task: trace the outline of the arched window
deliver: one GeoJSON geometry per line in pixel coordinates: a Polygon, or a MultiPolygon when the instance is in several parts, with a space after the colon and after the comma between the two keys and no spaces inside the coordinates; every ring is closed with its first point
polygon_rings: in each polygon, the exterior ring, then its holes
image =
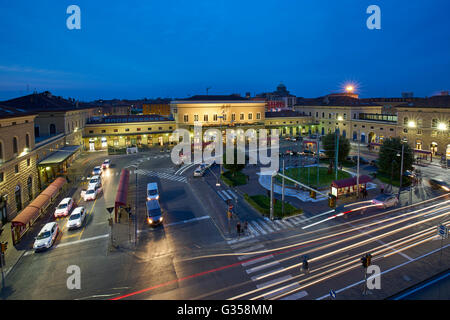
{"type": "Polygon", "coordinates": [[[408,117],[404,117],[403,121],[403,125],[408,125],[409,121],[409,118],[408,117]]]}
{"type": "Polygon", "coordinates": [[[30,137],[28,133],[26,135],[26,148],[30,149],[30,137]]]}
{"type": "Polygon", "coordinates": [[[50,124],[49,128],[50,130],[50,135],[56,134],[56,128],[55,124],[50,124]]]}
{"type": "Polygon", "coordinates": [[[438,126],[438,120],[436,119],[432,119],[431,127],[433,128],[437,128],[438,126]]]}
{"type": "Polygon", "coordinates": [[[13,137],[13,153],[16,154],[18,153],[18,142],[17,137],[13,137]]]}
{"type": "Polygon", "coordinates": [[[33,184],[32,177],[30,176],[27,181],[28,197],[28,198],[30,202],[33,198],[33,184]]]}

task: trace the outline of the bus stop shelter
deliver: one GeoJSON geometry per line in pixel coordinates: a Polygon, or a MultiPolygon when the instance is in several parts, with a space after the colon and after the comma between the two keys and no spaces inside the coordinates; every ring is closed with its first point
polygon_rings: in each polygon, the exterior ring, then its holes
{"type": "MultiPolygon", "coordinates": [[[[357,177],[356,176],[349,178],[340,180],[336,180],[332,182],[331,187],[331,193],[337,198],[339,198],[339,196],[352,194],[357,192],[357,177]]],[[[364,188],[365,190],[367,183],[371,181],[370,177],[366,175],[360,175],[359,178],[359,184],[360,190],[364,188]]]]}

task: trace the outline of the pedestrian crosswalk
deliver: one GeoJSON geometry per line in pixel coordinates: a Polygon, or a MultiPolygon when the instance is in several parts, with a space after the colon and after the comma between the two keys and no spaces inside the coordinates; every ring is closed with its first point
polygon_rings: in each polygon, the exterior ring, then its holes
{"type": "Polygon", "coordinates": [[[264,219],[264,218],[248,221],[248,226],[247,234],[245,234],[241,237],[234,239],[228,240],[227,243],[231,245],[239,242],[243,242],[256,237],[269,234],[278,231],[289,228],[294,228],[298,226],[306,223],[309,219],[305,217],[301,216],[296,216],[281,220],[276,220],[272,221],[269,219],[264,219]]]}
{"type": "Polygon", "coordinates": [[[241,266],[246,274],[254,285],[255,289],[246,291],[251,292],[252,297],[244,293],[232,298],[242,298],[247,299],[254,298],[292,300],[297,300],[305,297],[309,294],[305,290],[301,290],[300,285],[297,279],[298,273],[292,268],[285,268],[282,262],[278,260],[276,255],[271,251],[267,251],[266,247],[255,239],[252,239],[243,243],[238,243],[230,245],[238,260],[242,261],[241,266]]]}
{"type": "Polygon", "coordinates": [[[155,171],[142,169],[137,169],[132,173],[136,173],[140,175],[144,175],[152,177],[159,177],[157,178],[168,180],[175,181],[183,183],[187,183],[187,178],[183,176],[179,176],[165,172],[162,170],[155,171]]]}
{"type": "Polygon", "coordinates": [[[229,189],[227,190],[220,190],[216,191],[219,196],[223,201],[227,202],[228,200],[232,200],[234,201],[239,198],[238,197],[235,192],[229,189]]]}

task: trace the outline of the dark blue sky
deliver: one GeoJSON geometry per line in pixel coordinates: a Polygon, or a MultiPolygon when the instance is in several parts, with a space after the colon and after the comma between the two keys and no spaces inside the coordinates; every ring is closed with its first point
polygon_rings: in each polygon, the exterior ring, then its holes
{"type": "Polygon", "coordinates": [[[219,94],[273,91],[281,80],[293,94],[305,97],[314,97],[337,91],[348,81],[356,82],[361,97],[398,96],[404,91],[413,91],[416,96],[428,96],[450,88],[450,1],[446,0],[329,0],[273,0],[267,1],[225,0],[153,1],[33,0],[2,1],[0,5],[0,100],[25,94],[27,89],[40,91],[47,90],[59,95],[87,100],[101,98],[185,97],[189,95],[204,94],[206,87],[212,87],[209,94],[219,94]],[[68,30],[66,26],[66,9],[71,3],[81,7],[81,30],[68,30]],[[381,7],[381,30],[368,30],[366,8],[373,3],[381,7]]]}

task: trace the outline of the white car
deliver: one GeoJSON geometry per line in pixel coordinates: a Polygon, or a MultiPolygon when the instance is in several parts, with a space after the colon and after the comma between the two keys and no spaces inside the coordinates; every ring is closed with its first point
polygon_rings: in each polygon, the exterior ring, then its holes
{"type": "Polygon", "coordinates": [[[69,218],[66,225],[67,229],[75,229],[81,227],[85,220],[86,216],[86,211],[84,207],[77,207],[72,213],[69,218]]]}
{"type": "Polygon", "coordinates": [[[48,249],[51,247],[56,239],[59,232],[59,227],[57,223],[55,222],[50,222],[52,223],[47,223],[41,230],[36,238],[34,243],[33,248],[36,251],[48,249]]]}
{"type": "Polygon", "coordinates": [[[396,206],[398,203],[398,199],[396,195],[388,194],[382,194],[376,197],[377,198],[372,199],[372,204],[379,206],[383,208],[387,208],[389,207],[396,206]]]}
{"type": "Polygon", "coordinates": [[[111,163],[110,159],[106,159],[102,164],[102,169],[104,169],[109,168],[111,163]]]}
{"type": "Polygon", "coordinates": [[[89,181],[88,185],[88,189],[92,187],[90,186],[101,186],[102,183],[101,178],[99,175],[96,175],[92,177],[89,181]]]}
{"type": "Polygon", "coordinates": [[[102,170],[101,166],[97,166],[93,168],[92,174],[93,176],[98,175],[100,176],[102,174],[102,170]]]}
{"type": "Polygon", "coordinates": [[[206,163],[201,163],[194,171],[194,176],[203,176],[206,170],[212,166],[212,164],[206,163]]]}
{"type": "Polygon", "coordinates": [[[85,202],[86,201],[95,200],[97,197],[102,191],[102,187],[98,185],[92,185],[84,192],[83,197],[85,202]]]}
{"type": "Polygon", "coordinates": [[[72,198],[64,198],[59,204],[56,209],[54,215],[55,218],[66,216],[68,216],[71,210],[74,205],[74,202],[72,198]]]}

